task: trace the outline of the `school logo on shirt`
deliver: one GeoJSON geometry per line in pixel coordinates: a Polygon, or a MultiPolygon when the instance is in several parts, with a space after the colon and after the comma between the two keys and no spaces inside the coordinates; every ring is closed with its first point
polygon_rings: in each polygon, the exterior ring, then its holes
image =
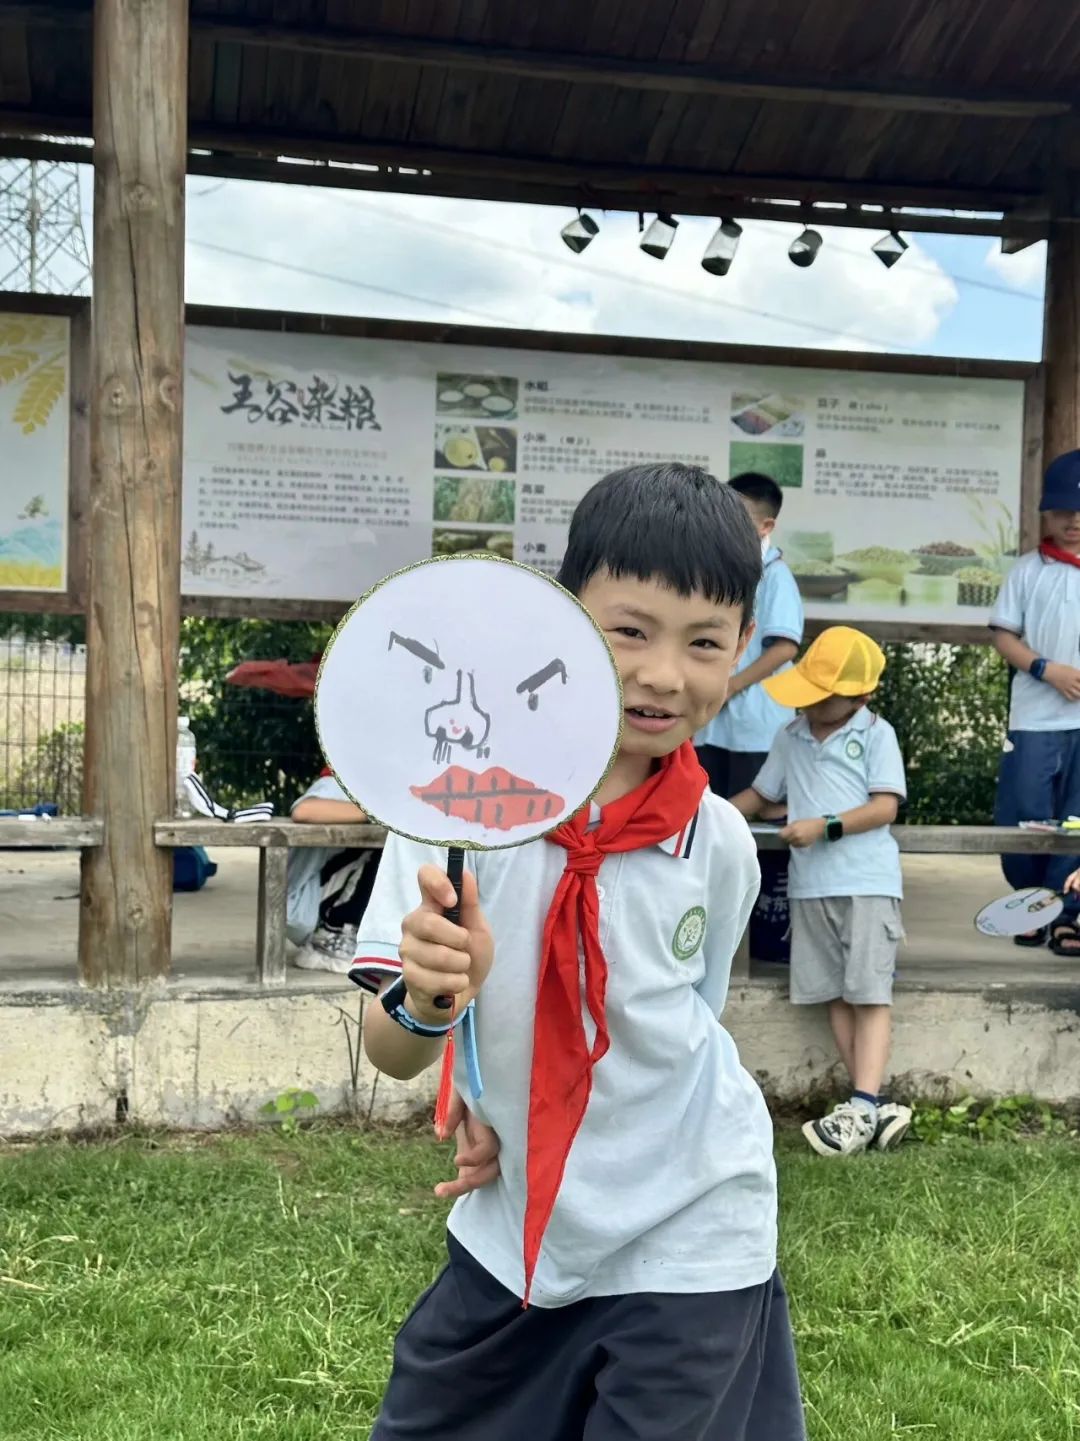
{"type": "Polygon", "coordinates": [[[857,738],[851,737],[846,744],[845,749],[845,753],[850,760],[859,760],[864,755],[864,746],[857,738]]]}
{"type": "Polygon", "coordinates": [[[672,950],[675,957],[684,962],[692,958],[700,948],[703,942],[706,928],[706,910],[700,906],[695,906],[686,912],[678,924],[672,942],[672,950]]]}

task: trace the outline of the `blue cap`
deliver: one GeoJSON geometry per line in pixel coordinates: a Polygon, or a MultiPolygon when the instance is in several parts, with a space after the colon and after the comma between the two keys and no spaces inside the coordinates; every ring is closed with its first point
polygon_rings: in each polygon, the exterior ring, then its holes
{"type": "Polygon", "coordinates": [[[1080,511],[1080,449],[1064,453],[1053,460],[1045,472],[1043,493],[1040,510],[1044,512],[1056,510],[1069,511],[1080,511]]]}

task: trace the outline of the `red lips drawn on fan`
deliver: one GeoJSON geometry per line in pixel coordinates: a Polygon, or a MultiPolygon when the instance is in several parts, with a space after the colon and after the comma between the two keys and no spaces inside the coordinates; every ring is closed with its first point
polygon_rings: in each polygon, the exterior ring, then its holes
{"type": "Polygon", "coordinates": [[[511,773],[502,767],[491,767],[480,774],[459,766],[452,766],[427,785],[410,787],[411,793],[423,802],[440,810],[443,814],[492,829],[506,831],[560,814],[566,805],[563,798],[511,773]]]}

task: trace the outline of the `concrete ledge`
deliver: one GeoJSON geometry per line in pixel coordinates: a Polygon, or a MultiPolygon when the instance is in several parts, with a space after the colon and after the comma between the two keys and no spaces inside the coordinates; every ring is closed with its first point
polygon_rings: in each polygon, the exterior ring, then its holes
{"type": "MultiPolygon", "coordinates": [[[[916,984],[898,985],[894,1000],[894,1049],[890,1068],[898,1096],[936,1099],[970,1093],[988,1097],[1027,1093],[1057,1104],[1080,1098],[1080,973],[1074,985],[938,989],[916,984]]],[[[788,1102],[802,1101],[831,1079],[841,1082],[824,1008],[794,1006],[787,999],[783,986],[772,980],[749,980],[732,985],[724,1021],[739,1047],[742,1063],[757,1078],[768,1098],[788,1102]]]]}
{"type": "Polygon", "coordinates": [[[18,1136],[113,1123],[119,1114],[145,1125],[211,1129],[260,1119],[260,1107],[292,1086],[312,1091],[320,1098],[320,1114],[357,1114],[387,1121],[404,1120],[431,1106],[438,1078],[435,1069],[407,1084],[376,1074],[361,1055],[354,1086],[346,1027],[356,1053],[359,996],[328,993],[255,994],[178,992],[157,987],[134,993],[95,992],[70,988],[64,991],[0,993],[0,1134],[18,1136]]]}
{"type": "MultiPolygon", "coordinates": [[[[320,1114],[355,1114],[393,1121],[431,1109],[437,1082],[436,1068],[409,1084],[378,1077],[362,1058],[353,1083],[347,1033],[356,1047],[360,996],[335,990],[264,991],[176,990],[162,985],[133,993],[63,990],[0,992],[0,1135],[26,1135],[113,1123],[119,1110],[138,1123],[183,1128],[216,1128],[260,1119],[260,1107],[292,1086],[312,1090],[320,1099],[320,1114]]],[[[937,1098],[971,1092],[984,1097],[1028,1093],[1058,1104],[1080,1098],[1080,975],[1075,984],[939,989],[914,983],[897,987],[893,1071],[898,1095],[937,1098]]],[[[834,1054],[823,1010],[791,1006],[779,981],[771,979],[733,983],[725,1019],[746,1065],[774,1101],[802,1102],[833,1079],[834,1054]]]]}

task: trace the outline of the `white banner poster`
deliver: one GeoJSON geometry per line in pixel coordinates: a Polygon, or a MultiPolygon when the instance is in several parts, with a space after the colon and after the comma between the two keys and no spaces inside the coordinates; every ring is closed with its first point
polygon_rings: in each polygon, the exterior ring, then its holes
{"type": "Polygon", "coordinates": [[[675,460],[704,465],[723,478],[751,469],[771,475],[784,489],[778,540],[797,577],[811,618],[981,624],[1017,550],[1024,384],[1017,380],[888,375],[195,327],[188,329],[185,423],[183,584],[186,593],[349,601],[394,569],[431,555],[485,549],[556,572],[574,505],[595,478],[640,462],[675,460]]]}
{"type": "Polygon", "coordinates": [[[69,462],[70,361],[70,323],[66,317],[0,312],[0,567],[0,590],[64,591],[66,587],[69,462]]]}

